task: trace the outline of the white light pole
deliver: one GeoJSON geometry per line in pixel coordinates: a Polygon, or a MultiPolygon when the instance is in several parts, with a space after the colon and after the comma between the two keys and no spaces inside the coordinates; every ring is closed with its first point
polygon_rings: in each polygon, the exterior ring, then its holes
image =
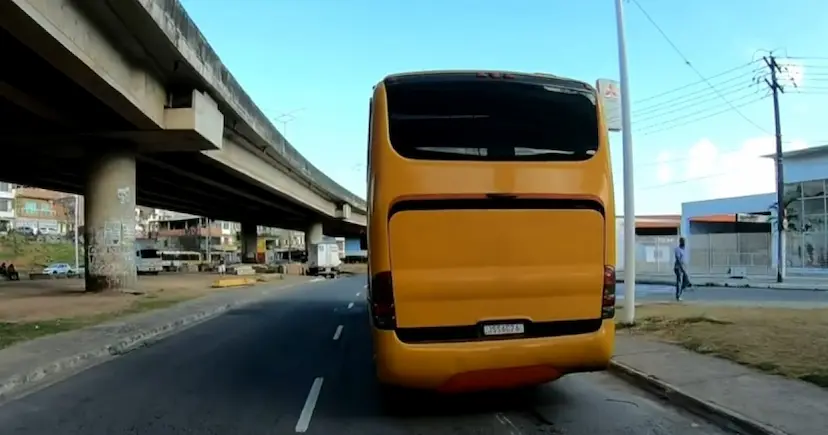
{"type": "Polygon", "coordinates": [[[287,112],[283,113],[273,118],[273,121],[282,124],[282,134],[286,139],[287,125],[288,123],[296,120],[296,117],[292,114],[305,110],[305,108],[300,108],[287,112]]]}
{"type": "Polygon", "coordinates": [[[74,260],[74,265],[76,274],[79,270],[79,214],[79,195],[74,195],[74,253],[75,251],[74,260]]]}
{"type": "Polygon", "coordinates": [[[632,324],[635,320],[635,267],[636,263],[635,242],[635,224],[633,155],[631,127],[630,90],[628,74],[622,0],[615,0],[617,28],[617,36],[621,90],[620,95],[622,107],[622,131],[624,202],[624,279],[625,289],[624,316],[623,323],[632,324]]]}

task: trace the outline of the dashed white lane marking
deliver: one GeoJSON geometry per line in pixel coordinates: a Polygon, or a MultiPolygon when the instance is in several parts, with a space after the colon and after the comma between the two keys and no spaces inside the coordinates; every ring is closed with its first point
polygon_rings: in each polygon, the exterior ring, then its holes
{"type": "Polygon", "coordinates": [[[356,295],[358,298],[360,296],[361,292],[357,292],[356,295]]]}
{"type": "Polygon", "coordinates": [[[366,286],[365,284],[363,288],[365,289],[369,288],[368,287],[367,283],[366,286]]]}
{"type": "Polygon", "coordinates": [[[318,377],[314,380],[295,428],[295,432],[300,433],[306,432],[309,426],[323,383],[323,377],[318,377]]]}
{"type": "Polygon", "coordinates": [[[353,308],[354,304],[353,302],[352,302],[348,304],[347,308],[349,309],[353,308]]]}
{"type": "Polygon", "coordinates": [[[505,415],[501,413],[496,413],[495,417],[500,423],[507,427],[510,431],[510,435],[521,435],[522,433],[505,415]]]}
{"type": "Polygon", "coordinates": [[[339,339],[341,335],[343,329],[343,325],[339,325],[337,328],[333,337],[334,342],[335,341],[339,339]]]}

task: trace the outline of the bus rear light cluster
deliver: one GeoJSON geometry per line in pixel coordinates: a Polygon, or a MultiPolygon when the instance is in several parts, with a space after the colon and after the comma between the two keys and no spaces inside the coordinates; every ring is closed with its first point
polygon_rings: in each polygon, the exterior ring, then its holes
{"type": "Polygon", "coordinates": [[[605,265],[604,268],[603,284],[601,318],[604,319],[609,319],[613,318],[615,314],[616,292],[616,272],[614,267],[609,265],[605,265]]]}
{"type": "Polygon", "coordinates": [[[372,276],[368,291],[368,301],[370,305],[371,315],[374,326],[378,329],[385,330],[392,330],[396,328],[396,318],[393,289],[393,279],[390,271],[384,271],[372,276]]]}

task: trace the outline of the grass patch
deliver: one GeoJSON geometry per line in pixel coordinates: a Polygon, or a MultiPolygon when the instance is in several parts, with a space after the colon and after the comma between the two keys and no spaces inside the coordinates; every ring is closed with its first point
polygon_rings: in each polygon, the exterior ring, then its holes
{"type": "Polygon", "coordinates": [[[99,324],[122,316],[166,308],[194,297],[161,298],[156,295],[147,295],[134,300],[127,308],[113,312],[94,315],[62,319],[47,320],[32,322],[0,322],[0,349],[4,348],[19,342],[68,331],[99,324]]]}
{"type": "MultiPolygon", "coordinates": [[[[624,333],[648,336],[663,341],[680,345],[692,351],[728,359],[762,371],[805,381],[828,388],[828,309],[809,309],[713,307],[683,304],[637,306],[637,321],[634,326],[618,325],[618,329],[624,333]]],[[[622,318],[623,313],[619,312],[616,318],[622,318]]]]}
{"type": "Polygon", "coordinates": [[[62,241],[49,242],[34,240],[16,234],[0,237],[0,259],[6,262],[15,264],[16,268],[21,271],[26,271],[30,269],[38,269],[53,263],[59,262],[73,264],[74,262],[74,243],[62,241]]]}

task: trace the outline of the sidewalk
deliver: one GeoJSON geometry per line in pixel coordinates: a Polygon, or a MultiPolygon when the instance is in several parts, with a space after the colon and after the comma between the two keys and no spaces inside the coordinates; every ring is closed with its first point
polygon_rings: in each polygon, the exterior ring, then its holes
{"type": "Polygon", "coordinates": [[[284,282],[275,281],[257,286],[219,293],[180,303],[171,307],[128,316],[94,326],[43,337],[13,345],[0,350],[0,403],[34,389],[50,384],[95,365],[205,320],[215,317],[231,309],[266,300],[289,288],[308,283],[317,279],[304,279],[284,282]]]}
{"type": "MultiPolygon", "coordinates": [[[[783,283],[776,283],[776,277],[764,276],[759,276],[742,279],[732,279],[725,275],[702,275],[690,274],[694,286],[727,287],[757,288],[787,290],[801,290],[828,291],[828,278],[811,278],[813,277],[793,276],[787,277],[783,283]]],[[[671,274],[637,274],[636,283],[642,284],[675,285],[675,276],[671,274]]],[[[623,271],[618,271],[618,282],[624,282],[623,271]]]]}
{"type": "Polygon", "coordinates": [[[692,352],[676,346],[631,336],[619,330],[616,340],[616,350],[611,369],[641,386],[689,410],[702,415],[739,433],[747,434],[802,435],[814,435],[824,433],[828,424],[828,390],[807,383],[762,373],[729,361],[692,352]]]}

